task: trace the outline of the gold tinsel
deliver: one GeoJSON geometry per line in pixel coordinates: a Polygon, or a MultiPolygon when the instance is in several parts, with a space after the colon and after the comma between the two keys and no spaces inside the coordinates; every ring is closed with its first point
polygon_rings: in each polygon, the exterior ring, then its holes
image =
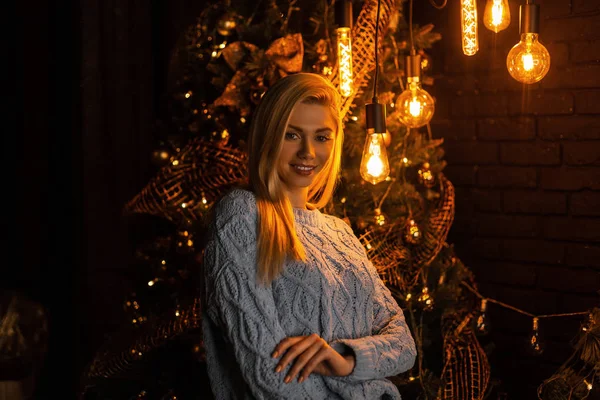
{"type": "Polygon", "coordinates": [[[439,398],[443,400],[453,400],[458,399],[479,400],[483,399],[490,379],[490,369],[487,357],[470,326],[471,314],[461,315],[455,313],[444,316],[442,323],[442,329],[444,341],[444,365],[442,373],[442,386],[438,394],[439,398]]]}
{"type": "Polygon", "coordinates": [[[206,212],[222,195],[228,188],[245,181],[246,173],[246,153],[239,149],[222,146],[218,143],[197,138],[190,141],[177,156],[175,162],[161,169],[156,177],[152,179],[143,190],[125,205],[125,214],[144,213],[163,217],[173,222],[178,222],[184,218],[196,220],[204,216],[206,212]]]}

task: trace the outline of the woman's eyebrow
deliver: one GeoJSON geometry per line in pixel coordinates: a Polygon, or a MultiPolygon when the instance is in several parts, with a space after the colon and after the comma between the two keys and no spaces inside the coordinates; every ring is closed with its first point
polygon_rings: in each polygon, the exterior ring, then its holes
{"type": "MultiPolygon", "coordinates": [[[[324,127],[322,128],[320,128],[315,131],[316,133],[327,132],[333,132],[332,128],[324,127]]],[[[298,131],[303,132],[302,128],[296,126],[289,124],[291,125],[287,125],[291,128],[298,131]]]]}

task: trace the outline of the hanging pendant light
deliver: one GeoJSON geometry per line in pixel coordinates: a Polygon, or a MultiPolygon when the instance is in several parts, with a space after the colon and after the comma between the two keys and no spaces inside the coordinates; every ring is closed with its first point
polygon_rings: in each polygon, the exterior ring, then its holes
{"type": "Polygon", "coordinates": [[[335,6],[335,17],[338,28],[336,29],[337,45],[337,57],[338,75],[340,92],[344,97],[348,97],[352,94],[353,88],[352,53],[352,44],[351,35],[353,15],[352,14],[352,3],[347,0],[336,1],[335,6]]]}
{"type": "Polygon", "coordinates": [[[421,87],[420,74],[420,65],[421,60],[419,55],[417,55],[413,48],[410,55],[406,57],[405,65],[407,80],[407,88],[400,95],[397,99],[395,105],[400,121],[409,128],[417,128],[426,125],[432,119],[435,109],[434,100],[430,94],[421,87]]]}
{"type": "Polygon", "coordinates": [[[510,74],[517,81],[527,84],[531,84],[539,81],[548,73],[550,66],[550,55],[546,48],[538,41],[539,31],[539,5],[533,4],[533,0],[527,0],[526,4],[520,6],[519,20],[521,39],[509,52],[507,58],[507,67],[510,74]]]}

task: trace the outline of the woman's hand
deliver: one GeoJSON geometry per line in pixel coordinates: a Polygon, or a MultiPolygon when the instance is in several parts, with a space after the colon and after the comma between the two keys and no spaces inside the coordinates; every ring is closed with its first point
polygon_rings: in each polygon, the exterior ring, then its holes
{"type": "Polygon", "coordinates": [[[276,347],[272,357],[276,358],[283,354],[275,370],[277,372],[283,371],[288,364],[295,361],[284,381],[285,383],[289,383],[293,378],[301,372],[297,382],[302,382],[313,372],[321,375],[330,376],[347,376],[353,371],[355,363],[355,359],[353,355],[342,356],[330,346],[326,341],[316,334],[312,334],[307,336],[288,337],[282,340],[276,347]]]}

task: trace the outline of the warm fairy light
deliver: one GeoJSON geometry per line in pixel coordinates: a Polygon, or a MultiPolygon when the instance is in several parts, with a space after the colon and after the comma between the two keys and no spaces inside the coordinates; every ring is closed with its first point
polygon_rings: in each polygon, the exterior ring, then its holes
{"type": "Polygon", "coordinates": [[[175,316],[178,317],[180,316],[180,311],[178,310],[175,311],[175,316]]]}
{"type": "Polygon", "coordinates": [[[350,28],[346,27],[337,28],[337,57],[338,67],[339,85],[340,91],[343,96],[348,97],[352,94],[353,79],[352,72],[352,54],[351,35],[350,28]]]}
{"type": "Polygon", "coordinates": [[[191,97],[193,93],[191,92],[193,91],[190,91],[186,92],[184,96],[186,99],[191,97]]]}
{"type": "Polygon", "coordinates": [[[368,133],[362,157],[360,168],[360,172],[363,179],[373,184],[376,184],[383,181],[389,175],[390,169],[382,133],[374,133],[368,133]]]}
{"type": "Polygon", "coordinates": [[[507,67],[511,76],[518,81],[527,84],[531,84],[539,81],[548,73],[550,66],[550,56],[546,48],[539,42],[537,33],[522,33],[520,42],[513,47],[508,54],[507,59],[507,67]]]}
{"type": "Polygon", "coordinates": [[[181,207],[184,208],[188,207],[187,206],[187,203],[183,202],[185,203],[181,203],[181,207]]]}
{"type": "Polygon", "coordinates": [[[590,391],[594,388],[593,387],[592,383],[588,382],[585,378],[583,381],[586,386],[587,390],[590,391]]]}
{"type": "Polygon", "coordinates": [[[177,166],[179,163],[179,161],[177,160],[173,160],[172,163],[173,166],[177,166]]]}
{"type": "Polygon", "coordinates": [[[148,280],[148,286],[150,286],[150,287],[154,285],[155,281],[154,283],[154,280],[150,280],[149,282],[148,280]]]}
{"type": "Polygon", "coordinates": [[[490,30],[497,33],[505,29],[509,26],[511,20],[509,7],[508,0],[488,0],[486,6],[484,13],[483,20],[484,25],[490,30]]]}
{"type": "Polygon", "coordinates": [[[464,54],[470,56],[476,54],[479,49],[478,40],[478,32],[477,11],[476,0],[461,0],[461,10],[462,48],[464,54]]]}

